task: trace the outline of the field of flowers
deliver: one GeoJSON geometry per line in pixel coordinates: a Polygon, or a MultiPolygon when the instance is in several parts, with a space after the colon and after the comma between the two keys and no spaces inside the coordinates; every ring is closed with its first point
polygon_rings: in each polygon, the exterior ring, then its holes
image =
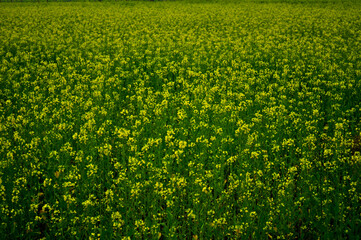
{"type": "Polygon", "coordinates": [[[361,238],[361,5],[340,0],[327,2],[304,4],[255,2],[233,3],[204,3],[158,2],[0,4],[0,238],[11,239],[314,239],[361,238]]]}

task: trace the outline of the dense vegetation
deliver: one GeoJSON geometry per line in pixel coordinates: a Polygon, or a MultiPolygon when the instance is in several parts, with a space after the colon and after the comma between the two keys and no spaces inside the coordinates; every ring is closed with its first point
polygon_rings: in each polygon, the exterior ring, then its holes
{"type": "Polygon", "coordinates": [[[361,158],[360,154],[361,130],[361,5],[343,1],[309,4],[265,3],[256,2],[197,4],[175,2],[0,4],[0,234],[7,239],[27,238],[86,239],[237,239],[333,239],[361,237],[361,158]]]}

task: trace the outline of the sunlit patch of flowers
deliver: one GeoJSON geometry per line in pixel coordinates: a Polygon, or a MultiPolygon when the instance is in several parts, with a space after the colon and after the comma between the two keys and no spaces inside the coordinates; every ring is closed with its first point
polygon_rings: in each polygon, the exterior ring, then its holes
{"type": "Polygon", "coordinates": [[[342,1],[289,4],[284,1],[247,2],[236,3],[189,3],[176,2],[100,3],[0,4],[0,231],[10,239],[26,238],[93,239],[302,239],[352,239],[361,237],[361,57],[361,5],[342,1]]]}

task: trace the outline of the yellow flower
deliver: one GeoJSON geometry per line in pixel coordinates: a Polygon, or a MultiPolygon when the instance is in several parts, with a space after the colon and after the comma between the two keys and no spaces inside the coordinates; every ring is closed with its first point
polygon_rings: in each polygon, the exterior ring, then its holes
{"type": "Polygon", "coordinates": [[[179,147],[180,149],[184,149],[187,145],[187,142],[185,141],[180,141],[179,143],[179,147]]]}

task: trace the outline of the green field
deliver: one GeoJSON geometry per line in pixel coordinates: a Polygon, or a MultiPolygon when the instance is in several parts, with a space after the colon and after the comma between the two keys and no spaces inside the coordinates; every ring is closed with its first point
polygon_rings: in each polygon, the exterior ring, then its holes
{"type": "Polygon", "coordinates": [[[184,2],[0,3],[0,239],[293,239],[361,239],[361,2],[336,0],[332,1],[258,1],[237,2],[184,2]]]}

